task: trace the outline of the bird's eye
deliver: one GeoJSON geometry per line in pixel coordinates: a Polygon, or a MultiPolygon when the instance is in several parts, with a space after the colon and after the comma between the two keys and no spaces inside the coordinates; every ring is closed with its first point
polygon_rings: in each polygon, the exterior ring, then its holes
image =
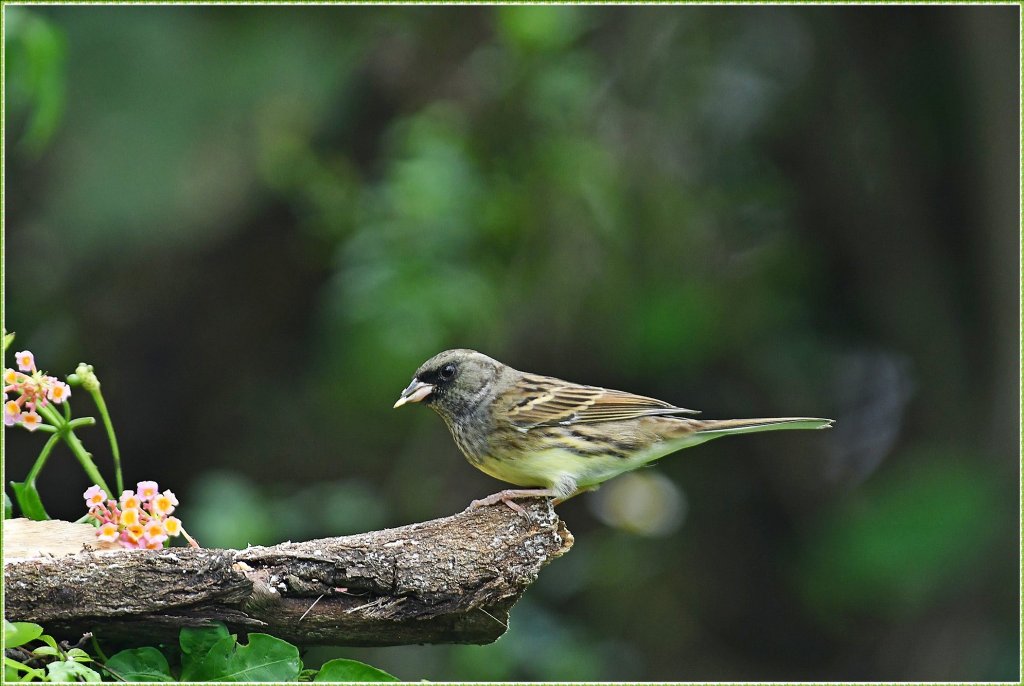
{"type": "Polygon", "coordinates": [[[452,379],[456,373],[456,369],[455,365],[451,364],[445,364],[441,369],[439,373],[441,379],[446,381],[452,379]]]}

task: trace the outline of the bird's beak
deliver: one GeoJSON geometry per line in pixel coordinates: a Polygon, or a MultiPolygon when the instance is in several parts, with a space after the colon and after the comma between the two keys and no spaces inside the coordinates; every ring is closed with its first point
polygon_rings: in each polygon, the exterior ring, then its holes
{"type": "Polygon", "coordinates": [[[393,407],[397,408],[409,402],[420,402],[430,395],[434,389],[433,385],[422,382],[414,378],[408,387],[403,390],[400,397],[393,407]]]}

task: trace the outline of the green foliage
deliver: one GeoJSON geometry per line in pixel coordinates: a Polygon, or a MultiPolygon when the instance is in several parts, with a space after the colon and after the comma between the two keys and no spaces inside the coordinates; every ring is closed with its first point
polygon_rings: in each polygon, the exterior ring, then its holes
{"type": "Polygon", "coordinates": [[[31,668],[5,655],[4,660],[4,683],[20,681],[30,681],[34,680],[45,681],[47,677],[45,670],[39,669],[31,668]]]}
{"type": "Polygon", "coordinates": [[[105,664],[109,671],[118,678],[127,681],[154,682],[167,681],[175,681],[166,657],[157,649],[153,647],[143,647],[121,651],[110,657],[105,664]]]}
{"type": "MultiPolygon", "coordinates": [[[[297,647],[283,640],[262,633],[251,633],[247,644],[239,643],[236,635],[230,634],[223,624],[218,623],[205,627],[187,627],[180,630],[179,637],[181,660],[180,680],[212,682],[264,681],[289,682],[300,681],[396,681],[396,677],[359,662],[341,659],[329,661],[319,670],[304,669],[297,647]]],[[[105,663],[114,675],[132,681],[177,681],[167,658],[153,646],[120,651],[105,663]]]]}
{"type": "Polygon", "coordinates": [[[399,679],[381,670],[355,660],[338,658],[324,663],[321,667],[314,680],[318,682],[376,682],[399,681],[399,679]]]}
{"type": "Polygon", "coordinates": [[[216,643],[230,636],[226,626],[220,622],[210,626],[202,627],[183,627],[179,633],[179,644],[182,654],[192,660],[197,660],[205,656],[216,643]]]}
{"type": "Polygon", "coordinates": [[[97,671],[85,664],[94,661],[85,651],[79,648],[62,648],[52,636],[43,633],[43,628],[37,624],[25,622],[11,622],[4,620],[5,647],[9,652],[4,657],[4,682],[46,681],[51,682],[99,682],[102,678],[97,671]],[[43,644],[33,648],[27,645],[36,640],[43,644]],[[12,659],[11,654],[22,656],[23,661],[12,659]],[[28,666],[29,661],[41,666],[37,667],[28,666]]]}
{"type": "Polygon", "coordinates": [[[180,677],[176,675],[164,653],[156,647],[127,648],[105,659],[95,659],[80,648],[62,649],[52,637],[43,633],[43,628],[33,623],[5,621],[5,644],[8,649],[21,649],[26,662],[35,661],[40,667],[33,667],[6,656],[4,662],[4,681],[101,681],[100,673],[85,664],[94,662],[115,681],[147,682],[200,681],[204,682],[397,681],[396,677],[361,662],[345,659],[328,660],[319,670],[304,668],[296,646],[267,634],[251,633],[247,644],[242,644],[221,623],[199,628],[184,627],[179,634],[180,660],[180,677]],[[26,646],[34,641],[44,644],[31,649],[26,646]]]}
{"type": "Polygon", "coordinates": [[[12,622],[5,620],[4,624],[5,628],[5,637],[4,644],[6,648],[11,648],[23,645],[40,637],[43,631],[42,627],[36,624],[27,622],[12,622]]]}
{"type": "Polygon", "coordinates": [[[233,635],[224,637],[211,645],[207,651],[197,649],[190,653],[182,653],[182,681],[296,681],[302,668],[297,647],[267,634],[249,634],[249,644],[241,645],[233,635]]]}
{"type": "Polygon", "coordinates": [[[23,516],[36,521],[42,521],[50,519],[49,515],[46,512],[37,489],[34,483],[17,482],[11,481],[10,484],[21,512],[23,516]]]}
{"type": "Polygon", "coordinates": [[[48,680],[54,682],[76,682],[80,681],[91,682],[100,682],[101,678],[99,673],[77,661],[69,659],[64,661],[55,661],[47,664],[48,680]]]}

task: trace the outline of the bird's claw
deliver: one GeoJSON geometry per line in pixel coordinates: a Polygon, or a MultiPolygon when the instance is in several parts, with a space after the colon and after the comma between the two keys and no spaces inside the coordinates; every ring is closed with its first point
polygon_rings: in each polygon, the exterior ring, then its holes
{"type": "Polygon", "coordinates": [[[480,508],[494,505],[500,502],[525,518],[531,525],[534,524],[534,519],[528,511],[513,499],[517,497],[536,497],[534,496],[526,496],[513,490],[511,491],[502,491],[491,495],[481,499],[474,500],[470,503],[469,510],[475,510],[480,508]]]}

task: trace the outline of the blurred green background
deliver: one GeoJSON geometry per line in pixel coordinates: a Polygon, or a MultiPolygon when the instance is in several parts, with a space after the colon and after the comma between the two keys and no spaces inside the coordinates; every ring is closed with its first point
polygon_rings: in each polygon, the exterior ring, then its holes
{"type": "MultiPolygon", "coordinates": [[[[559,508],[577,540],[572,553],[550,565],[512,613],[510,631],[494,645],[312,650],[307,663],[341,655],[363,659],[410,680],[1017,680],[1019,659],[1018,12],[1016,7],[6,7],[6,325],[47,371],[65,375],[82,359],[95,365],[120,437],[128,482],[151,478],[179,493],[184,524],[207,546],[240,546],[355,532],[448,515],[502,485],[469,467],[431,411],[390,407],[421,361],[447,347],[477,348],[518,368],[664,398],[714,418],[781,415],[834,416],[835,430],[734,437],[676,455],[559,508]]],[[[86,477],[61,448],[40,483],[52,515],[79,518],[86,477]]],[[[19,429],[6,432],[6,479],[22,479],[43,441],[19,429]]],[[[99,429],[82,434],[109,476],[109,453],[99,429]]]]}

